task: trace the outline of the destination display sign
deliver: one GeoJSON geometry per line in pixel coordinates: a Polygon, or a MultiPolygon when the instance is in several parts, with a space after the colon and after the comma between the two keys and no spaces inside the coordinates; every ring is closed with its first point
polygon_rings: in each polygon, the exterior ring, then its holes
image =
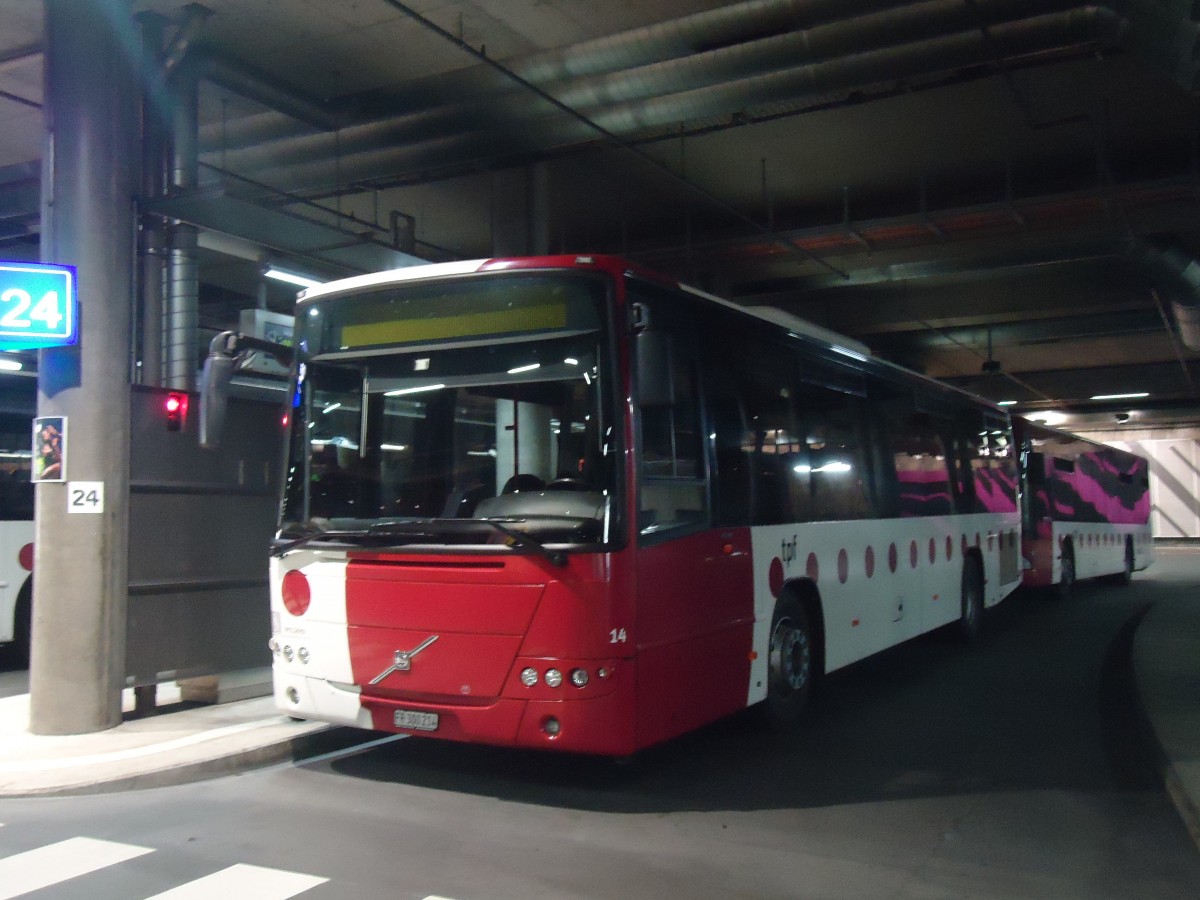
{"type": "Polygon", "coordinates": [[[60,346],[74,344],[78,338],[76,272],[74,267],[56,264],[0,261],[0,350],[25,349],[60,346]]]}

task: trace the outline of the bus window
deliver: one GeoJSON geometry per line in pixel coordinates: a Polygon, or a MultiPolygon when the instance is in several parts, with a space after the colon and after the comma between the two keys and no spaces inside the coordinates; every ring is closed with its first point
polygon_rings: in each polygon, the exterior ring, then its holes
{"type": "Polygon", "coordinates": [[[857,396],[804,383],[799,389],[798,405],[802,419],[807,462],[798,464],[797,472],[808,478],[810,518],[815,521],[859,519],[875,516],[875,505],[869,491],[864,436],[863,400],[857,396]]]}
{"type": "Polygon", "coordinates": [[[744,525],[752,522],[754,480],[752,476],[754,432],[749,428],[740,399],[727,388],[713,385],[710,396],[710,412],[714,441],[716,469],[714,477],[716,485],[716,523],[723,525],[744,525]]]}
{"type": "Polygon", "coordinates": [[[678,341],[671,360],[674,400],[669,404],[647,406],[640,409],[639,519],[641,533],[648,534],[675,527],[706,521],[708,512],[703,462],[697,386],[693,365],[678,349],[678,341]]]}
{"type": "Polygon", "coordinates": [[[892,409],[887,422],[890,436],[898,489],[898,514],[902,517],[949,514],[954,510],[954,504],[950,476],[950,465],[942,431],[931,415],[910,409],[892,409]]]}

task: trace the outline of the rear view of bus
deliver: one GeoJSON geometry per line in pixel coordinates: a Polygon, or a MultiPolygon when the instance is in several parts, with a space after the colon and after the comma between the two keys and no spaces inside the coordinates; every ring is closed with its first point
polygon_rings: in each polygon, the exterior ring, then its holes
{"type": "Polygon", "coordinates": [[[537,270],[511,265],[450,264],[344,281],[306,293],[298,306],[290,446],[281,521],[271,566],[275,701],[289,715],[369,728],[512,746],[548,746],[621,755],[633,751],[633,683],[627,634],[630,591],[621,588],[623,457],[610,275],[566,260],[537,270]]]}
{"type": "Polygon", "coordinates": [[[1013,417],[1014,435],[1020,450],[1023,487],[1023,585],[1038,588],[1052,587],[1062,596],[1070,595],[1077,580],[1103,577],[1127,585],[1134,571],[1149,567],[1154,553],[1150,521],[1151,508],[1148,460],[1136,454],[1018,417],[1013,417]]]}

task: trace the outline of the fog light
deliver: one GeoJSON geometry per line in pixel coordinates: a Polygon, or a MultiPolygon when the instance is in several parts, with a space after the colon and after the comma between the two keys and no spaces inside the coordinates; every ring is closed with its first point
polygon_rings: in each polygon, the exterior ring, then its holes
{"type": "Polygon", "coordinates": [[[589,675],[584,669],[573,669],[570,674],[571,683],[577,687],[581,688],[587,685],[589,681],[589,675]]]}
{"type": "Polygon", "coordinates": [[[603,680],[607,679],[610,675],[609,669],[603,667],[598,670],[597,674],[600,679],[603,680]]]}
{"type": "Polygon", "coordinates": [[[552,668],[546,671],[545,676],[545,681],[548,686],[552,688],[557,688],[562,684],[563,678],[561,671],[552,668]]]}
{"type": "Polygon", "coordinates": [[[293,705],[298,704],[299,700],[299,695],[297,690],[293,687],[289,687],[286,691],[286,695],[288,699],[293,705]]]}
{"type": "Polygon", "coordinates": [[[545,720],[542,727],[544,732],[550,736],[557,736],[561,730],[560,721],[552,717],[545,720]]]}
{"type": "Polygon", "coordinates": [[[538,680],[538,674],[536,670],[531,667],[527,667],[521,671],[520,676],[521,683],[527,687],[531,687],[537,684],[538,680]]]}
{"type": "Polygon", "coordinates": [[[304,647],[300,647],[297,653],[299,659],[301,663],[306,664],[308,663],[310,656],[309,651],[304,647]]]}
{"type": "Polygon", "coordinates": [[[285,658],[288,662],[292,661],[294,657],[294,653],[293,648],[289,645],[285,645],[283,648],[283,654],[285,658]]]}

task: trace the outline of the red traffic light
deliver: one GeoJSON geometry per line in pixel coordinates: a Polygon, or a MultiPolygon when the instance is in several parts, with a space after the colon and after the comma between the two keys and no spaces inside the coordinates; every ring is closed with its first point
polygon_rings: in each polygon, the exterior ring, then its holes
{"type": "Polygon", "coordinates": [[[188,403],[188,394],[180,392],[169,392],[164,401],[164,406],[168,431],[181,431],[186,416],[188,403]]]}

